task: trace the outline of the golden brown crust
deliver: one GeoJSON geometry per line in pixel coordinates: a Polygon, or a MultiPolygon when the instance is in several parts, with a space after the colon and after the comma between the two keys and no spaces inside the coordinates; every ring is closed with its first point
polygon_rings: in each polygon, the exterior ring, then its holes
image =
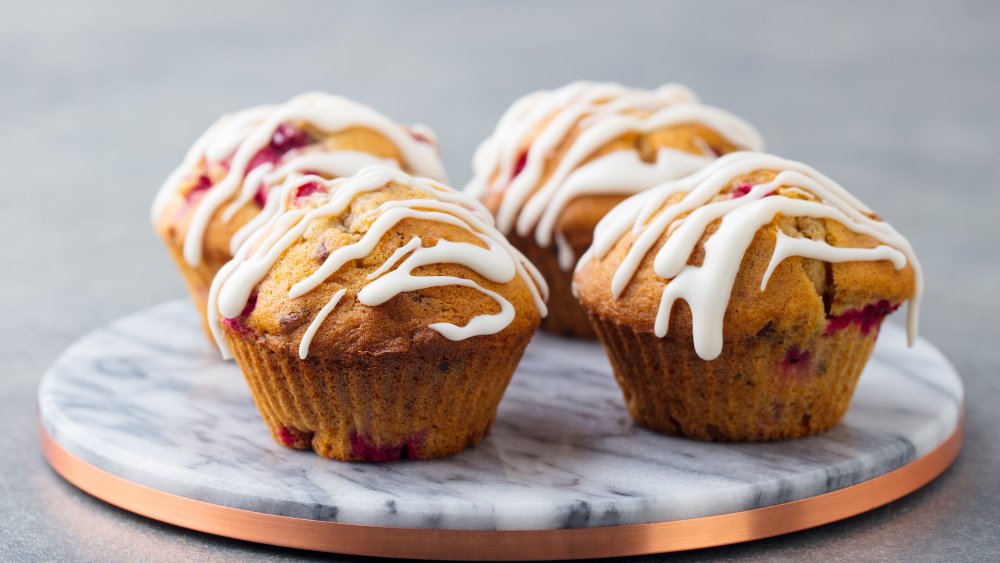
{"type": "MultiPolygon", "coordinates": [[[[435,221],[405,219],[389,230],[371,253],[346,265],[315,289],[295,299],[288,298],[288,290],[295,284],[318,270],[329,251],[360,241],[375,217],[360,218],[386,201],[418,198],[427,196],[409,186],[393,183],[388,187],[356,197],[343,216],[317,219],[282,256],[257,288],[256,305],[246,322],[255,333],[282,341],[296,348],[311,319],[341,289],[346,289],[346,294],[321,325],[313,339],[310,354],[323,355],[369,353],[405,345],[421,334],[432,333],[438,338],[446,340],[426,326],[433,323],[446,322],[462,326],[477,315],[498,313],[499,307],[493,299],[472,288],[456,286],[435,287],[399,294],[379,307],[370,307],[357,301],[355,296],[368,282],[367,277],[386,261],[394,251],[419,236],[423,246],[433,246],[439,239],[485,246],[482,241],[463,228],[435,221]]],[[[494,282],[463,266],[455,264],[436,264],[417,268],[413,275],[437,275],[467,278],[509,300],[516,311],[514,320],[502,333],[521,334],[533,331],[541,320],[529,287],[519,275],[507,283],[494,282]]]]}
{"type": "MultiPolygon", "coordinates": [[[[776,267],[764,292],[760,291],[761,280],[772,256],[779,227],[787,235],[819,239],[837,247],[872,248],[879,245],[876,239],[849,230],[838,222],[828,219],[779,217],[758,231],[744,256],[735,281],[723,325],[724,336],[726,340],[754,335],[768,323],[779,330],[807,330],[814,333],[825,329],[827,316],[833,316],[883,300],[898,304],[914,295],[915,276],[911,264],[898,272],[889,261],[828,263],[809,258],[789,257],[776,267]]],[[[663,288],[669,281],[661,279],[653,270],[653,260],[668,238],[661,237],[642,260],[635,276],[618,299],[611,296],[611,280],[633,243],[635,235],[628,232],[604,258],[588,260],[576,275],[578,297],[587,309],[603,317],[652,333],[663,288]]],[[[670,331],[691,334],[691,311],[683,304],[674,308],[670,320],[670,331]]],[[[724,199],[729,189],[747,182],[764,183],[774,178],[774,172],[766,171],[734,179],[719,197],[724,199]]],[[[715,231],[717,224],[711,224],[699,243],[689,263],[699,265],[704,255],[704,243],[715,231]]],[[[684,194],[675,194],[668,199],[668,204],[681,198],[684,194]]]]}

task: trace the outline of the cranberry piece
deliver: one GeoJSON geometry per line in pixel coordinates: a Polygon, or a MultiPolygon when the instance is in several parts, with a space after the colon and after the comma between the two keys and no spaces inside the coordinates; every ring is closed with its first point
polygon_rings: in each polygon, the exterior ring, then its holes
{"type": "Polygon", "coordinates": [[[276,129],[272,136],[270,143],[255,154],[251,159],[247,167],[248,172],[261,165],[267,163],[275,164],[289,151],[308,145],[312,140],[306,133],[288,124],[281,124],[276,129]]]}
{"type": "Polygon", "coordinates": [[[241,312],[240,317],[247,317],[252,313],[256,306],[258,297],[256,291],[250,295],[243,311],[241,312]]]}
{"type": "Polygon", "coordinates": [[[311,140],[305,132],[288,124],[281,124],[276,129],[271,140],[271,145],[276,150],[281,152],[282,154],[294,149],[307,145],[311,140]]]}
{"type": "MultiPolygon", "coordinates": [[[[748,194],[755,186],[748,183],[744,183],[737,186],[733,188],[730,192],[732,199],[736,199],[744,196],[748,194]]],[[[776,194],[776,190],[771,190],[763,195],[762,197],[769,197],[776,194]]]]}
{"type": "Polygon", "coordinates": [[[262,184],[258,189],[254,197],[254,200],[257,205],[262,208],[265,207],[267,201],[268,195],[268,191],[266,187],[262,184]]]}
{"type": "Polygon", "coordinates": [[[800,371],[806,369],[812,357],[812,352],[808,350],[801,350],[796,346],[792,346],[788,350],[781,363],[782,368],[787,371],[789,370],[800,371]]]}
{"type": "Polygon", "coordinates": [[[260,150],[250,161],[247,167],[247,172],[252,170],[261,165],[269,163],[273,164],[280,160],[283,153],[276,151],[272,146],[268,145],[260,150]]]}
{"type": "Polygon", "coordinates": [[[518,176],[523,170],[525,168],[528,156],[528,152],[524,151],[519,155],[518,159],[515,164],[511,179],[512,180],[518,176]]]}
{"type": "Polygon", "coordinates": [[[246,335],[250,333],[251,329],[246,323],[249,316],[256,307],[257,299],[257,295],[255,291],[250,296],[244,309],[239,316],[232,318],[223,318],[221,322],[226,327],[239,334],[246,335]]]}
{"type": "Polygon", "coordinates": [[[285,446],[296,449],[307,449],[311,447],[311,443],[314,433],[301,431],[295,428],[287,426],[281,426],[278,433],[280,440],[285,446]]]}
{"type": "Polygon", "coordinates": [[[196,195],[206,191],[213,186],[212,180],[205,174],[201,174],[197,181],[187,194],[185,195],[186,201],[190,202],[194,199],[196,195]]]}
{"type": "Polygon", "coordinates": [[[862,308],[850,310],[828,319],[826,333],[831,334],[845,329],[854,324],[858,325],[863,336],[869,334],[873,329],[877,332],[884,318],[899,308],[898,304],[893,304],[887,300],[881,300],[875,303],[869,304],[862,308]]]}
{"type": "Polygon", "coordinates": [[[238,318],[223,318],[221,322],[222,325],[239,334],[249,334],[249,328],[244,322],[244,321],[238,318]]]}
{"type": "Polygon", "coordinates": [[[315,193],[324,191],[323,185],[316,181],[310,181],[297,187],[294,193],[293,198],[297,200],[303,198],[308,197],[315,193]]]}
{"type": "Polygon", "coordinates": [[[733,188],[731,192],[730,192],[733,199],[739,198],[745,196],[750,192],[753,187],[750,183],[743,183],[733,188]]]}
{"type": "Polygon", "coordinates": [[[418,142],[425,143],[429,144],[432,143],[431,139],[417,131],[410,129],[409,128],[408,132],[411,137],[418,142]]]}
{"type": "Polygon", "coordinates": [[[424,439],[423,432],[409,436],[397,443],[379,445],[375,443],[371,436],[352,431],[350,435],[351,454],[362,461],[381,462],[396,461],[402,459],[418,459],[419,451],[424,439]]]}

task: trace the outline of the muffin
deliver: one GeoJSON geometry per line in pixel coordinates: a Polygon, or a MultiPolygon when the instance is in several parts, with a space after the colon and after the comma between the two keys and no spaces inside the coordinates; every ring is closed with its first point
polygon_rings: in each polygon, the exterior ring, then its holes
{"type": "Polygon", "coordinates": [[[231,259],[235,249],[278,208],[267,204],[270,193],[287,178],[309,173],[331,178],[352,175],[363,167],[378,164],[441,180],[445,179],[433,132],[422,126],[403,127],[368,107],[343,98],[320,93],[308,93],[294,98],[282,105],[255,107],[222,117],[200,137],[162,187],[153,205],[152,221],[182,273],[192,299],[200,312],[204,313],[208,288],[220,267],[231,259]]]}
{"type": "Polygon", "coordinates": [[[496,215],[499,228],[541,270],[552,289],[549,314],[542,327],[554,333],[593,339],[591,324],[571,293],[572,269],[576,259],[590,246],[595,225],[609,210],[630,195],[697,170],[720,155],[736,150],[764,148],[760,135],[745,121],[724,111],[700,104],[696,96],[685,87],[671,83],[654,90],[630,89],[614,83],[577,82],[553,91],[540,91],[521,98],[503,116],[492,135],[478,148],[474,160],[475,176],[467,188],[496,215]]]}
{"type": "Polygon", "coordinates": [[[918,305],[922,290],[920,267],[908,241],[842,187],[806,165],[759,153],[740,152],[726,155],[690,177],[667,183],[628,199],[606,216],[596,228],[593,247],[579,260],[574,288],[609,356],[629,412],[640,425],[663,433],[705,440],[756,441],[789,439],[820,432],[833,426],[846,412],[858,378],[870,355],[884,317],[909,300],[908,330],[911,344],[916,335],[918,305]]]}
{"type": "Polygon", "coordinates": [[[279,444],[341,460],[368,461],[434,458],[454,454],[481,441],[491,426],[499,402],[525,348],[544,315],[547,288],[541,275],[496,229],[488,211],[475,199],[427,178],[416,178],[387,167],[367,167],[352,177],[328,181],[314,175],[287,180],[276,198],[277,212],[243,244],[215,278],[208,297],[209,323],[225,357],[234,356],[245,376],[264,421],[279,444]]]}

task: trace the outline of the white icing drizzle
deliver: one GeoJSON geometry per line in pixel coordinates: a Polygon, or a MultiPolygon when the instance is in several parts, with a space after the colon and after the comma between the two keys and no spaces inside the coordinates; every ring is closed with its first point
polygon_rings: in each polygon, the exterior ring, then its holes
{"type": "Polygon", "coordinates": [[[770,261],[761,282],[760,290],[765,291],[768,282],[776,267],[788,257],[796,256],[820,260],[831,263],[835,263],[855,261],[875,261],[886,260],[892,262],[895,268],[899,270],[905,267],[907,259],[903,253],[889,246],[881,245],[874,248],[846,248],[834,247],[824,242],[805,238],[793,238],[778,230],[776,237],[776,244],[770,261]]]}
{"type": "Polygon", "coordinates": [[[327,304],[321,309],[310,323],[302,337],[299,348],[299,355],[300,359],[307,359],[309,348],[314,337],[319,328],[331,311],[335,308],[346,292],[346,288],[342,288],[336,292],[327,304]]]}
{"type": "Polygon", "coordinates": [[[392,168],[400,168],[395,160],[390,158],[380,158],[365,152],[349,150],[343,150],[334,152],[316,152],[301,154],[285,163],[269,176],[268,180],[272,182],[279,182],[293,173],[301,174],[307,172],[314,173],[327,178],[348,177],[368,166],[379,165],[392,168]]]}
{"type": "MultiPolygon", "coordinates": [[[[436,151],[436,139],[427,127],[419,125],[409,129],[396,123],[369,107],[341,97],[320,93],[308,93],[296,97],[281,106],[262,106],[225,116],[215,123],[190,149],[181,165],[168,178],[154,201],[152,216],[154,222],[160,218],[171,198],[176,197],[185,177],[202,161],[218,162],[231,157],[227,175],[208,190],[195,210],[185,237],[183,250],[185,261],[192,266],[201,263],[206,229],[217,210],[231,198],[238,196],[224,211],[222,219],[228,222],[241,206],[252,200],[261,184],[270,189],[293,172],[306,170],[336,177],[351,175],[365,166],[380,164],[406,168],[415,174],[445,181],[445,172],[436,151]],[[308,123],[322,131],[330,133],[357,127],[367,128],[380,134],[394,144],[401,153],[403,164],[387,159],[366,158],[356,151],[338,151],[320,156],[294,149],[284,155],[274,173],[247,169],[253,157],[270,143],[275,132],[281,125],[299,121],[308,123]],[[411,131],[428,140],[424,142],[411,135],[411,131]]],[[[250,231],[243,229],[233,247],[244,240],[250,231]]]]}
{"type": "MultiPolygon", "coordinates": [[[[368,283],[356,294],[359,303],[375,307],[402,293],[426,288],[456,285],[475,289],[493,299],[500,308],[499,313],[476,315],[464,327],[442,322],[427,325],[452,341],[496,333],[507,327],[514,319],[515,309],[505,298],[469,279],[453,276],[412,275],[413,269],[434,264],[459,264],[496,283],[508,283],[519,275],[525,282],[541,315],[546,315],[547,287],[541,275],[529,261],[515,249],[497,229],[488,210],[474,198],[428,178],[414,178],[396,169],[371,165],[350,178],[326,180],[316,176],[291,177],[280,187],[280,196],[272,198],[279,206],[275,213],[237,249],[234,259],[223,267],[213,281],[208,298],[209,324],[225,358],[232,355],[221,336],[219,316],[233,319],[243,312],[255,287],[260,283],[285,251],[303,236],[311,223],[317,219],[342,215],[359,194],[380,190],[392,182],[407,184],[423,192],[427,197],[386,202],[355,220],[372,219],[360,241],[333,249],[315,273],[293,284],[288,297],[294,300],[319,287],[349,262],[369,255],[388,232],[404,219],[419,219],[454,225],[476,235],[487,247],[469,243],[438,240],[434,246],[424,247],[420,238],[415,237],[394,251],[390,257],[367,277],[368,283]],[[290,205],[295,191],[307,182],[320,182],[325,186],[327,195],[304,207],[290,205]]],[[[335,297],[312,321],[300,346],[300,357],[306,358],[312,337],[340,299],[335,297]]]]}
{"type": "MultiPolygon", "coordinates": [[[[678,150],[659,149],[654,163],[643,162],[634,150],[615,151],[583,164],[593,153],[627,132],[645,133],[683,123],[704,123],[740,147],[757,150],[763,149],[763,142],[758,132],[742,119],[721,110],[700,104],[694,93],[682,85],[668,84],[654,90],[631,89],[614,83],[575,82],[557,90],[532,93],[515,102],[501,119],[494,133],[481,144],[474,158],[475,175],[466,190],[481,198],[492,190],[503,190],[504,194],[497,213],[498,226],[505,234],[516,228],[518,235],[527,236],[534,229],[536,243],[543,248],[559,242],[556,224],[562,211],[576,197],[594,194],[632,194],[666,181],[684,176],[702,167],[715,157],[702,139],[704,157],[678,150]],[[553,151],[563,143],[576,126],[580,128],[579,134],[552,174],[540,185],[547,162],[553,151]],[[516,167],[524,149],[528,150],[521,171],[515,176],[516,167]],[[637,108],[651,113],[645,117],[624,113],[637,108]],[[525,147],[532,135],[530,147],[525,147]]],[[[572,267],[573,256],[567,245],[560,248],[560,264],[567,270],[572,267]]]]}
{"type": "Polygon", "coordinates": [[[170,199],[174,197],[183,180],[198,164],[203,159],[212,162],[220,161],[236,150],[240,142],[244,139],[270,114],[274,112],[275,106],[268,105],[251,108],[232,114],[223,115],[199,137],[186,154],[181,164],[168,177],[157,194],[151,210],[151,219],[155,222],[161,217],[170,199]]]}
{"type": "MultiPolygon", "coordinates": [[[[223,216],[224,220],[229,221],[234,213],[254,197],[259,184],[263,182],[269,191],[280,185],[290,177],[297,177],[307,173],[315,173],[327,178],[348,177],[367,166],[380,165],[398,169],[396,160],[376,157],[366,152],[344,150],[333,152],[311,152],[295,156],[272,173],[269,172],[273,168],[269,163],[257,167],[247,175],[240,197],[227,208],[223,216]],[[261,178],[256,181],[255,175],[261,178]]],[[[233,254],[252,232],[268,221],[277,211],[278,205],[268,198],[258,214],[234,234],[230,242],[230,250],[233,254]]]]}
{"type": "MultiPolygon", "coordinates": [[[[230,253],[235,255],[237,249],[244,244],[254,232],[269,221],[277,212],[280,206],[277,197],[268,197],[264,206],[259,213],[234,233],[230,241],[230,253]]],[[[274,190],[278,190],[277,186],[274,190]]]]}
{"type": "Polygon", "coordinates": [[[779,216],[824,218],[837,221],[853,232],[870,236],[882,244],[874,248],[839,248],[820,241],[778,234],[776,246],[760,287],[763,292],[776,266],[788,257],[798,256],[832,262],[890,260],[897,270],[911,263],[915,277],[915,292],[908,306],[908,334],[911,345],[917,335],[919,303],[923,290],[922,271],[909,242],[887,223],[867,216],[871,212],[843,187],[804,164],[761,153],[739,152],[726,155],[689,177],[667,183],[629,198],[601,220],[595,231],[594,243],[577,265],[578,271],[589,259],[601,259],[631,230],[635,239],[612,278],[611,293],[615,299],[620,298],[645,256],[662,236],[669,236],[654,258],[653,268],[658,277],[666,280],[653,330],[658,337],[667,335],[672,307],[678,299],[686,300],[692,312],[695,350],[705,360],[715,359],[722,351],[722,325],[740,263],[758,230],[779,216]],[[752,186],[744,196],[712,201],[734,178],[761,170],[776,170],[777,176],[769,183],[752,186]],[[704,243],[705,257],[700,268],[687,263],[709,224],[721,219],[718,228],[704,243]],[[774,193],[780,186],[790,194],[808,194],[814,199],[797,199],[774,193]],[[683,198],[664,207],[668,196],[683,192],[683,198]]]}
{"type": "Polygon", "coordinates": [[[555,240],[557,251],[557,258],[559,267],[565,271],[567,271],[572,268],[575,261],[575,254],[574,250],[561,231],[557,231],[555,234],[555,240]]]}
{"type": "Polygon", "coordinates": [[[274,166],[270,163],[265,163],[258,166],[249,172],[242,183],[242,187],[239,195],[223,212],[222,219],[227,222],[231,221],[236,212],[247,203],[254,199],[258,189],[267,183],[268,185],[272,185],[267,181],[274,166]]]}
{"type": "Polygon", "coordinates": [[[405,245],[396,249],[393,253],[381,266],[366,277],[367,280],[373,280],[377,278],[388,271],[400,261],[404,257],[418,248],[422,246],[422,240],[418,237],[414,237],[405,245]]]}
{"type": "Polygon", "coordinates": [[[473,336],[493,334],[508,326],[514,319],[515,311],[511,303],[495,292],[488,290],[471,280],[449,276],[413,276],[412,270],[421,266],[445,263],[461,264],[494,281],[504,283],[514,278],[516,268],[512,260],[505,260],[505,251],[486,237],[481,237],[489,246],[489,250],[466,243],[456,243],[441,239],[433,247],[422,247],[419,237],[410,241],[416,242],[409,256],[395,269],[383,275],[363,288],[358,294],[358,300],[366,305],[373,306],[381,305],[399,293],[432,287],[455,285],[474,288],[495,300],[502,310],[494,315],[479,315],[470,320],[463,328],[450,323],[435,323],[427,326],[453,341],[462,340],[473,336]]]}

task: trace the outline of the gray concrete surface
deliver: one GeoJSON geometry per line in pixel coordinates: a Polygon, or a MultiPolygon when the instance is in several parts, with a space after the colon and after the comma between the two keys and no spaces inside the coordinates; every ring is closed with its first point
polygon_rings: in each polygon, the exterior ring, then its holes
{"type": "Polygon", "coordinates": [[[438,130],[453,181],[468,179],[470,154],[510,101],[527,91],[585,77],[649,86],[672,80],[688,83],[708,102],[731,109],[759,125],[777,154],[804,160],[842,182],[912,239],[928,274],[922,333],[944,350],[964,377],[968,393],[967,444],[956,465],[926,489],[861,517],[785,537],[675,556],[672,560],[979,560],[1000,558],[1000,373],[1000,249],[1000,145],[1000,4],[987,2],[713,2],[665,3],[592,2],[468,3],[176,2],[153,4],[0,1],[0,468],[0,561],[166,561],[307,560],[319,555],[225,540],[164,525],[115,509],[74,489],[47,468],[37,447],[34,396],[39,376],[56,355],[79,336],[121,315],[183,294],[182,285],[146,221],[154,190],[216,114],[256,103],[282,100],[307,89],[323,89],[357,98],[399,119],[427,122],[438,130]]]}

